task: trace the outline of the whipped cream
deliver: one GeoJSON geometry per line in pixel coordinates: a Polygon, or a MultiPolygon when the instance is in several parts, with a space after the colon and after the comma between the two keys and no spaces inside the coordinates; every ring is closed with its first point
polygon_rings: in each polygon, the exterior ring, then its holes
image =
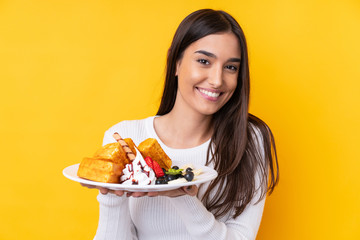
{"type": "Polygon", "coordinates": [[[123,174],[120,179],[120,183],[127,185],[147,185],[154,184],[156,179],[155,173],[154,172],[146,163],[140,152],[139,152],[136,147],[136,157],[131,163],[126,165],[122,172],[123,172],[123,174]]]}

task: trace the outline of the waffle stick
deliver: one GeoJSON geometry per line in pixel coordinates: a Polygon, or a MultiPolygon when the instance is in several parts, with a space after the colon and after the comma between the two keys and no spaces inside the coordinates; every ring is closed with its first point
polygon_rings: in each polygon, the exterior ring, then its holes
{"type": "Polygon", "coordinates": [[[116,131],[113,135],[113,136],[115,139],[122,147],[126,153],[128,158],[129,158],[130,161],[133,161],[135,159],[135,155],[132,151],[128,145],[116,131]]]}

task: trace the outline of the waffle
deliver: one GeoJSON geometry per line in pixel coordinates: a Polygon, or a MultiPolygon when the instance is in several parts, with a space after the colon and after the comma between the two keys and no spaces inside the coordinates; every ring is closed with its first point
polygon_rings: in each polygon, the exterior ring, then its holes
{"type": "Polygon", "coordinates": [[[82,178],[88,179],[94,181],[108,183],[119,183],[119,177],[121,174],[124,167],[124,164],[120,163],[115,163],[108,160],[89,158],[84,158],[81,162],[78,170],[77,175],[82,178]]]}
{"type": "MultiPolygon", "coordinates": [[[[120,181],[119,177],[121,177],[122,171],[126,164],[130,163],[130,159],[122,146],[117,142],[113,143],[110,143],[104,146],[96,152],[92,158],[84,158],[80,164],[77,174],[79,177],[99,182],[112,183],[119,183],[120,181]]],[[[124,140],[133,153],[136,154],[135,145],[131,138],[124,139],[124,140]]]]}
{"type": "MultiPolygon", "coordinates": [[[[104,159],[109,160],[115,163],[130,163],[130,159],[128,158],[126,153],[125,151],[118,142],[114,142],[116,143],[110,143],[104,146],[95,153],[94,156],[95,159],[104,159]]],[[[128,138],[124,139],[124,140],[134,154],[136,155],[135,146],[135,145],[132,140],[133,139],[128,138]]]]}
{"type": "Polygon", "coordinates": [[[148,138],[139,144],[138,148],[144,158],[148,156],[149,157],[150,157],[154,160],[159,163],[160,167],[166,169],[164,170],[168,170],[170,167],[171,169],[172,162],[170,158],[168,157],[159,144],[156,139],[152,138],[148,138]]]}

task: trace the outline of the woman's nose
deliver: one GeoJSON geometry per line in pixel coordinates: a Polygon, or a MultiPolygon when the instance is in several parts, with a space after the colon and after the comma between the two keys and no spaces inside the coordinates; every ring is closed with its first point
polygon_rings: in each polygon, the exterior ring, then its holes
{"type": "Polygon", "coordinates": [[[214,66],[212,70],[211,72],[210,70],[210,76],[208,78],[208,82],[211,86],[215,88],[219,88],[222,84],[223,82],[223,71],[222,67],[214,66]]]}

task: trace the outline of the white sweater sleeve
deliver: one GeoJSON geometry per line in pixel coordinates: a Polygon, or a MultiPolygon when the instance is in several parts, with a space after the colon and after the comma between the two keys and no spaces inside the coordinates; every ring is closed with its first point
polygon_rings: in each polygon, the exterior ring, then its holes
{"type": "Polygon", "coordinates": [[[137,239],[136,235],[136,231],[131,219],[129,211],[128,202],[128,198],[124,196],[120,197],[110,193],[106,195],[99,193],[97,199],[100,205],[100,211],[98,228],[94,240],[104,240],[133,239],[137,239]]]}
{"type": "Polygon", "coordinates": [[[250,203],[240,215],[234,219],[230,217],[229,219],[224,222],[217,220],[212,213],[207,210],[200,200],[196,197],[186,196],[175,198],[173,198],[171,202],[183,221],[190,235],[195,239],[205,239],[209,240],[211,239],[218,240],[229,239],[250,240],[255,239],[259,228],[265,203],[265,199],[262,199],[258,204],[250,203]]]}

